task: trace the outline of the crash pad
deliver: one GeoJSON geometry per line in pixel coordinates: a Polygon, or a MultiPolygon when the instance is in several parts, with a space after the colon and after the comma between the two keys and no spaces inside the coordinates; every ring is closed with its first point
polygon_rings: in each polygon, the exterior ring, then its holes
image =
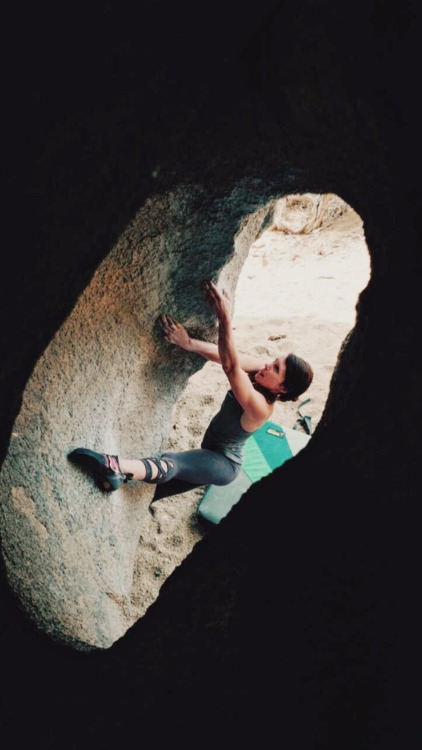
{"type": "Polygon", "coordinates": [[[207,520],[217,525],[227,514],[251,485],[270,473],[298,453],[308,442],[311,436],[294,429],[288,428],[271,421],[268,421],[260,428],[246,441],[244,449],[244,460],[240,472],[235,480],[228,485],[223,486],[209,485],[206,490],[198,507],[198,514],[207,520]]]}

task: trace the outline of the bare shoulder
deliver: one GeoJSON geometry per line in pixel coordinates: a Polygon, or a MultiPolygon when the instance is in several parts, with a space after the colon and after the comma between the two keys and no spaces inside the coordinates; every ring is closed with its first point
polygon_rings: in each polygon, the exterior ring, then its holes
{"type": "Polygon", "coordinates": [[[253,432],[261,427],[265,422],[271,418],[274,410],[274,404],[269,404],[263,395],[257,392],[253,408],[248,408],[244,410],[241,419],[241,425],[246,431],[253,432]]]}
{"type": "Polygon", "coordinates": [[[274,404],[268,402],[264,395],[252,387],[251,397],[243,402],[243,413],[241,419],[241,423],[243,428],[249,431],[254,431],[264,424],[272,416],[274,409],[274,404]]]}

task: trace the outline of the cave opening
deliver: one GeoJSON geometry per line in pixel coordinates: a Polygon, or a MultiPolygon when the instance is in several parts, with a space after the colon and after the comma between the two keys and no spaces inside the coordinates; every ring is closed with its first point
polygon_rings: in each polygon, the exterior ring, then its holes
{"type": "MultiPolygon", "coordinates": [[[[360,292],[364,290],[370,278],[370,258],[361,218],[349,205],[336,195],[298,194],[286,196],[275,203],[271,221],[250,246],[238,278],[234,295],[233,325],[236,343],[240,351],[268,358],[293,350],[309,361],[314,369],[314,380],[302,399],[307,402],[300,412],[310,418],[312,435],[322,415],[329,392],[331,378],[344,340],[356,323],[356,306],[360,292]]],[[[188,556],[192,549],[215,525],[204,520],[198,510],[207,488],[197,487],[191,490],[169,496],[151,506],[153,515],[152,522],[157,528],[153,570],[157,578],[150,583],[151,589],[158,592],[163,580],[188,556]]],[[[220,365],[207,361],[200,370],[191,375],[181,396],[174,406],[172,424],[165,449],[172,452],[198,448],[209,421],[218,410],[227,390],[227,379],[220,365]]],[[[300,400],[296,402],[277,403],[274,412],[274,421],[305,436],[303,423],[298,422],[300,400]]],[[[139,546],[135,568],[135,580],[139,570],[143,577],[150,562],[150,551],[139,546]]]]}
{"type": "MultiPolygon", "coordinates": [[[[331,379],[343,341],[355,324],[357,299],[370,280],[370,258],[361,217],[347,203],[335,194],[304,194],[286,195],[275,203],[271,221],[253,243],[239,275],[234,296],[233,325],[238,351],[268,358],[292,351],[310,362],[314,370],[314,382],[298,402],[277,402],[273,418],[284,426],[307,432],[307,427],[313,432],[321,418],[328,395],[331,379]],[[310,418],[307,422],[300,418],[304,415],[310,418]],[[306,400],[306,409],[299,408],[306,400]]],[[[227,388],[227,380],[219,365],[207,361],[200,371],[191,376],[186,388],[176,406],[173,420],[178,426],[170,438],[172,450],[196,448],[210,417],[217,410],[227,388]]]]}

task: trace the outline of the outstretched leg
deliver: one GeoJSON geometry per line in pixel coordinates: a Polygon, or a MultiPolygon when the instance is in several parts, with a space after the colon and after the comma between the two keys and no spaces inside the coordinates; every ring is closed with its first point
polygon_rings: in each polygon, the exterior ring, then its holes
{"type": "Polygon", "coordinates": [[[124,483],[131,479],[153,483],[166,481],[167,474],[173,467],[172,461],[158,458],[150,458],[135,460],[120,459],[115,455],[101,453],[85,448],[77,448],[69,454],[68,459],[92,475],[100,488],[108,492],[116,490],[124,483]]]}
{"type": "Polygon", "coordinates": [[[240,464],[235,463],[223,454],[205,449],[197,449],[181,452],[164,453],[158,457],[150,457],[138,459],[126,459],[116,456],[97,452],[84,448],[78,448],[69,454],[69,459],[90,473],[102,489],[108,491],[114,491],[130,479],[153,484],[163,484],[175,478],[196,485],[203,485],[210,484],[223,485],[228,484],[235,479],[240,469],[240,464]]]}

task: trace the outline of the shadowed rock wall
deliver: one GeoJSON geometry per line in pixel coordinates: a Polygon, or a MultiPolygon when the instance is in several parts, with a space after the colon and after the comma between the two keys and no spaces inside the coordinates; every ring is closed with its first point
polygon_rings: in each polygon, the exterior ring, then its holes
{"type": "Polygon", "coordinates": [[[15,73],[6,87],[9,107],[5,117],[8,269],[2,294],[1,448],[2,460],[2,733],[12,747],[30,738],[55,749],[129,744],[134,734],[163,745],[180,735],[186,744],[227,740],[283,743],[294,748],[412,748],[418,736],[412,683],[417,616],[414,601],[418,555],[416,513],[419,490],[420,364],[417,359],[420,266],[417,169],[409,171],[418,153],[419,122],[410,81],[416,58],[418,18],[412,1],[391,9],[378,2],[355,3],[348,9],[336,3],[261,3],[253,11],[214,4],[204,23],[203,11],[150,2],[145,5],[142,25],[124,5],[111,3],[92,12],[43,6],[16,17],[9,11],[10,51],[15,73]],[[336,193],[361,215],[372,264],[371,282],[359,300],[357,324],[341,355],[324,415],[311,442],[300,455],[251,490],[226,519],[202,541],[163,586],[156,604],[109,648],[84,654],[54,638],[98,645],[110,643],[137,618],[127,602],[132,554],[150,496],[135,506],[128,497],[118,536],[114,505],[103,517],[86,487],[64,461],[69,442],[77,443],[88,427],[93,440],[132,447],[141,437],[155,450],[166,435],[165,411],[180,391],[193,364],[181,358],[180,371],[168,390],[169,362],[156,345],[155,319],[165,303],[209,332],[210,321],[194,288],[201,275],[223,271],[233,287],[243,259],[274,197],[294,192],[336,193]],[[237,259],[233,260],[234,237],[246,231],[237,259]],[[66,562],[56,594],[60,545],[66,562]],[[145,420],[131,420],[133,410],[146,406],[145,420]],[[93,529],[82,526],[88,510],[93,529]],[[156,378],[148,371],[151,361],[157,364],[156,378]],[[115,353],[123,346],[125,366],[115,353]],[[265,501],[266,517],[256,512],[265,501]]]}

